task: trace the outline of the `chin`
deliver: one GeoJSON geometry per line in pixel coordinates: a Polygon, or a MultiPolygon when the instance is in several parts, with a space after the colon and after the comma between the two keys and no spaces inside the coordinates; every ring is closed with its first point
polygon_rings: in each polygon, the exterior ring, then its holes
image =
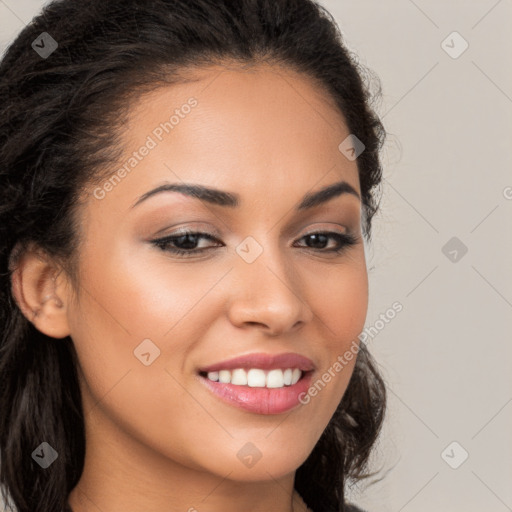
{"type": "Polygon", "coordinates": [[[224,463],[213,466],[209,464],[204,469],[212,473],[218,474],[223,477],[229,474],[229,480],[244,482],[257,481],[266,481],[272,479],[278,479],[295,472],[304,462],[312,451],[302,446],[291,447],[284,445],[276,439],[272,442],[271,437],[265,442],[259,443],[238,443],[237,449],[228,453],[224,452],[222,456],[224,463]]]}

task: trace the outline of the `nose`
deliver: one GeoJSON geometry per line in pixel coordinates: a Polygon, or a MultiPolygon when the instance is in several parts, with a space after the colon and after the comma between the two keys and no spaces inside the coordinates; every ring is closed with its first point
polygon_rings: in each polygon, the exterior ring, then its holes
{"type": "Polygon", "coordinates": [[[233,278],[237,284],[232,284],[230,288],[231,295],[228,310],[228,316],[233,325],[242,328],[253,325],[258,327],[269,336],[275,337],[295,330],[310,322],[313,317],[313,313],[307,301],[304,286],[298,274],[291,265],[286,263],[283,257],[278,256],[265,249],[258,259],[250,264],[241,259],[237,263],[233,278]]]}

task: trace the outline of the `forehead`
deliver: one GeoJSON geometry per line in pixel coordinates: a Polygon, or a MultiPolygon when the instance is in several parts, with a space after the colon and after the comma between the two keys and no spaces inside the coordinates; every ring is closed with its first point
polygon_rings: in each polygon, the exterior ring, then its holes
{"type": "Polygon", "coordinates": [[[161,85],[140,97],[132,106],[131,119],[135,122],[147,113],[147,109],[159,102],[173,97],[177,100],[184,95],[193,94],[206,106],[212,107],[220,103],[225,109],[230,104],[245,104],[248,108],[263,105],[268,106],[283,102],[282,107],[288,105],[300,110],[309,110],[308,117],[319,116],[333,130],[335,125],[346,124],[342,114],[338,109],[334,99],[320,81],[306,74],[276,63],[263,62],[256,64],[226,62],[199,67],[189,67],[178,71],[169,86],[161,85]]]}
{"type": "Polygon", "coordinates": [[[268,200],[268,187],[301,197],[307,188],[317,188],[343,178],[359,191],[357,164],[344,156],[337,147],[350,135],[344,119],[335,105],[333,98],[307,76],[277,65],[261,64],[256,66],[218,65],[192,70],[183,74],[185,80],[168,86],[160,87],[140,97],[132,106],[127,121],[121,128],[121,138],[124,154],[118,166],[124,165],[123,179],[109,195],[109,199],[125,200],[130,204],[149,188],[165,181],[186,181],[238,191],[241,196],[264,197],[268,200]],[[142,158],[133,155],[144,146],[151,147],[142,158]]]}

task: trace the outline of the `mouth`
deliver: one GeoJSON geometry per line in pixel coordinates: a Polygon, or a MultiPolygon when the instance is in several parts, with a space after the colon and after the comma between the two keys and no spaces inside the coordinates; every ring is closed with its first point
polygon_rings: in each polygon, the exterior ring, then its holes
{"type": "Polygon", "coordinates": [[[252,354],[216,363],[207,367],[199,368],[197,372],[200,382],[218,399],[232,406],[254,413],[267,415],[287,412],[303,403],[301,399],[308,391],[316,368],[311,360],[297,354],[287,353],[278,355],[260,354],[252,354]]]}

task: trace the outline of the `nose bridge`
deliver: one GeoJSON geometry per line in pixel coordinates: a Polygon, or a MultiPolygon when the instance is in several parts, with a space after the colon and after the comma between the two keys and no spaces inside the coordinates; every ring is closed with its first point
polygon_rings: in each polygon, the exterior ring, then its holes
{"type": "Polygon", "coordinates": [[[275,236],[275,232],[258,236],[259,240],[251,236],[246,237],[236,248],[237,258],[235,266],[236,282],[231,291],[230,309],[229,313],[232,322],[239,326],[245,323],[258,323],[277,334],[292,328],[298,323],[310,321],[312,315],[308,305],[303,297],[301,283],[298,275],[289,261],[289,255],[283,252],[275,236]]]}

